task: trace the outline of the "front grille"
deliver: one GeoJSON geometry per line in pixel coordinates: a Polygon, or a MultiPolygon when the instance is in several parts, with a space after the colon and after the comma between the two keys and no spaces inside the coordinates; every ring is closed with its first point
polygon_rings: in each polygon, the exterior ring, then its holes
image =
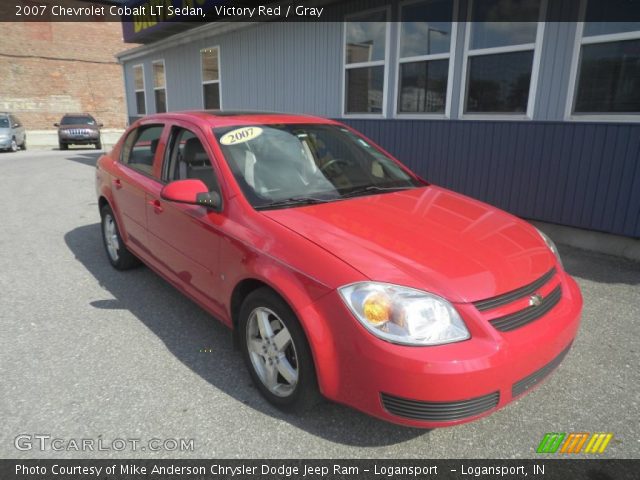
{"type": "Polygon", "coordinates": [[[555,369],[562,361],[571,348],[571,343],[566,349],[561,352],[558,356],[549,363],[540,369],[512,385],[512,396],[516,397],[522,394],[534,386],[541,381],[555,369]]]}
{"type": "Polygon", "coordinates": [[[495,392],[481,397],[461,401],[449,402],[428,402],[406,399],[383,393],[381,393],[381,397],[384,407],[389,413],[406,418],[428,421],[453,421],[475,416],[488,411],[496,407],[499,401],[499,392],[495,392]]]}
{"type": "Polygon", "coordinates": [[[92,131],[93,130],[87,129],[67,129],[66,132],[71,135],[91,135],[92,131]]]}
{"type": "Polygon", "coordinates": [[[561,286],[559,284],[555,289],[550,292],[548,296],[544,298],[540,304],[536,306],[530,306],[517,312],[490,320],[493,327],[502,332],[508,332],[521,327],[543,316],[551,310],[560,301],[562,294],[561,286]]]}
{"type": "Polygon", "coordinates": [[[548,282],[556,273],[555,267],[538,279],[531,283],[522,287],[504,294],[487,299],[475,302],[473,302],[474,306],[480,311],[484,311],[508,304],[525,296],[533,294],[548,282]]]}

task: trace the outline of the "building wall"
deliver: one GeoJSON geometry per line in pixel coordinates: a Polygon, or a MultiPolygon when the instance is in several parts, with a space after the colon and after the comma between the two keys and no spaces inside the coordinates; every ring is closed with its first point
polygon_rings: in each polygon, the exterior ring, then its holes
{"type": "Polygon", "coordinates": [[[640,124],[617,124],[574,122],[521,122],[499,121],[343,120],[375,141],[427,180],[492,204],[525,218],[640,238],[640,124]]]}
{"type": "MultiPolygon", "coordinates": [[[[565,119],[577,30],[577,22],[545,22],[532,119],[503,120],[459,118],[464,62],[465,22],[458,24],[453,60],[451,116],[446,119],[400,119],[395,114],[395,88],[397,61],[398,23],[390,23],[388,41],[386,115],[372,120],[343,115],[343,77],[344,23],[285,23],[254,24],[244,29],[214,34],[215,26],[182,37],[172,44],[150,44],[123,61],[130,106],[135,105],[132,84],[132,65],[142,63],[145,67],[148,112],[154,112],[151,78],[151,61],[163,58],[166,66],[169,110],[199,109],[203,108],[199,53],[202,48],[220,46],[221,103],[223,109],[282,111],[313,114],[340,119],[362,131],[428,180],[498,206],[522,217],[640,238],[640,127],[639,123],[581,122],[565,119]]],[[[579,5],[579,0],[560,2],[548,0],[547,18],[561,18],[579,5]]],[[[354,2],[344,12],[371,9],[371,2],[354,2]]],[[[467,0],[459,0],[460,18],[466,18],[467,0]]],[[[398,2],[391,9],[393,21],[398,19],[398,2]]],[[[135,111],[129,110],[131,120],[135,119],[135,111]]]]}
{"type": "Polygon", "coordinates": [[[0,43],[0,86],[0,111],[9,111],[18,115],[28,130],[52,129],[65,112],[89,112],[108,128],[121,128],[125,126],[127,119],[122,78],[122,71],[115,58],[115,54],[125,49],[120,24],[113,22],[32,22],[28,23],[4,22],[0,24],[3,39],[0,43]]]}
{"type": "Polygon", "coordinates": [[[221,103],[224,109],[272,110],[296,112],[312,112],[319,115],[335,117],[340,115],[340,101],[342,57],[336,53],[341,51],[342,23],[292,23],[288,24],[271,23],[256,25],[222,35],[216,35],[195,40],[185,45],[177,45],[124,62],[130,116],[135,117],[135,95],[133,85],[133,66],[140,64],[144,66],[147,108],[148,112],[155,112],[152,78],[152,61],[164,59],[166,72],[168,109],[173,110],[198,109],[203,107],[200,59],[200,49],[216,46],[220,47],[221,103]]]}
{"type": "MultiPolygon", "coordinates": [[[[145,69],[147,112],[154,113],[151,61],[164,59],[167,79],[169,110],[197,109],[203,107],[199,52],[203,47],[220,46],[221,102],[224,109],[272,110],[315,114],[332,117],[343,117],[344,22],[274,23],[257,23],[243,29],[220,34],[215,34],[215,25],[211,26],[209,35],[205,29],[188,41],[156,48],[152,43],[147,49],[152,51],[124,61],[130,118],[135,116],[135,95],[133,91],[133,65],[143,64],[145,69]]],[[[540,51],[541,59],[537,76],[537,87],[532,120],[564,120],[568,92],[570,88],[570,72],[576,32],[576,22],[545,22],[540,51]]],[[[386,118],[395,118],[396,96],[397,55],[399,30],[399,2],[395,2],[389,7],[388,52],[386,66],[386,118]]],[[[466,22],[459,22],[452,55],[454,66],[449,82],[453,82],[450,119],[458,119],[462,94],[466,22]]],[[[563,15],[556,10],[577,8],[578,0],[555,2],[547,0],[547,17],[554,18],[563,15]]],[[[360,1],[326,8],[340,9],[345,15],[375,8],[376,3],[360,1]]],[[[458,0],[458,18],[467,19],[468,0],[458,0]]]]}

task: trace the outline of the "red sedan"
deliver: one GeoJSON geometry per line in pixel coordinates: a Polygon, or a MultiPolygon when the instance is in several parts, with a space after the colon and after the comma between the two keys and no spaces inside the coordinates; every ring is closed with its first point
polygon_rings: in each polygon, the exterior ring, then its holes
{"type": "Polygon", "coordinates": [[[308,116],[225,112],[189,112],[147,116],[131,126],[111,152],[97,161],[96,182],[104,242],[110,264],[122,271],[143,262],[233,330],[253,380],[266,399],[281,408],[298,410],[310,407],[321,395],[394,423],[428,428],[458,424],[489,414],[531,389],[562,361],[577,333],[583,301],[577,283],[565,272],[553,242],[526,222],[486,204],[425,182],[371,141],[339,122],[308,116]]]}

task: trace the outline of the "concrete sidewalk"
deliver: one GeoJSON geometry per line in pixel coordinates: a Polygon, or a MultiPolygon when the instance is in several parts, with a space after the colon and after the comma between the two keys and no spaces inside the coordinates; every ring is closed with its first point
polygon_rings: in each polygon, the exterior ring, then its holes
{"type": "MultiPolygon", "coordinates": [[[[58,137],[57,130],[54,129],[50,130],[27,130],[27,149],[44,150],[58,149],[58,137]]],[[[123,134],[124,129],[102,129],[101,131],[102,145],[104,150],[110,150],[123,134]]]]}
{"type": "Polygon", "coordinates": [[[555,243],[590,251],[597,252],[618,257],[637,262],[640,262],[640,239],[638,239],[594,231],[559,225],[535,221],[529,221],[534,225],[548,235],[555,243]]]}

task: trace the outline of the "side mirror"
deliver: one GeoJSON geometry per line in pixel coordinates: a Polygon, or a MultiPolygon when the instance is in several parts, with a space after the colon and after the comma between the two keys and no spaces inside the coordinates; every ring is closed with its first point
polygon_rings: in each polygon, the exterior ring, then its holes
{"type": "Polygon", "coordinates": [[[99,123],[98,125],[100,128],[104,127],[104,124],[103,123],[99,123]]]}
{"type": "Polygon", "coordinates": [[[219,210],[221,206],[221,196],[216,192],[209,192],[208,188],[200,179],[185,179],[171,182],[163,187],[160,194],[162,199],[174,202],[181,203],[204,206],[211,209],[219,210]]]}
{"type": "Polygon", "coordinates": [[[13,128],[19,128],[21,126],[20,123],[15,123],[13,126],[13,128]]]}
{"type": "Polygon", "coordinates": [[[56,127],[59,127],[61,125],[58,123],[54,123],[55,128],[56,127]]]}

